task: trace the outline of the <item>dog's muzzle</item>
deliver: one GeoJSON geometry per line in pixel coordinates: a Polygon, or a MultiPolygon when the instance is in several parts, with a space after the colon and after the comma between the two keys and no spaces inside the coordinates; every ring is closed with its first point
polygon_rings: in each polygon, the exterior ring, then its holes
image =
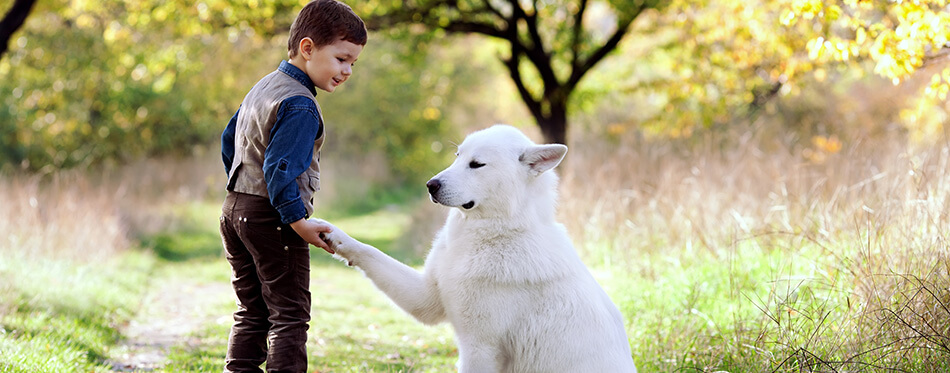
{"type": "MultiPolygon", "coordinates": [[[[442,187],[442,183],[437,179],[430,179],[426,184],[430,198],[432,202],[450,206],[440,201],[438,196],[439,192],[442,187]]],[[[465,209],[472,209],[475,205],[475,201],[470,201],[460,206],[465,209]]]]}

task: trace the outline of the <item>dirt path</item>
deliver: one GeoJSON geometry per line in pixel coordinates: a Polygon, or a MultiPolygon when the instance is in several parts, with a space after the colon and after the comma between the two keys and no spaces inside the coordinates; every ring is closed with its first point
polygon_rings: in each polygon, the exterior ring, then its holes
{"type": "Polygon", "coordinates": [[[233,300],[233,293],[229,284],[216,282],[206,283],[190,282],[186,279],[162,280],[153,279],[153,286],[143,300],[140,308],[129,324],[121,328],[122,338],[118,347],[112,351],[109,363],[113,372],[147,372],[159,370],[163,367],[170,349],[175,346],[194,346],[199,342],[194,334],[211,323],[231,323],[230,315],[221,315],[220,304],[233,300]]]}

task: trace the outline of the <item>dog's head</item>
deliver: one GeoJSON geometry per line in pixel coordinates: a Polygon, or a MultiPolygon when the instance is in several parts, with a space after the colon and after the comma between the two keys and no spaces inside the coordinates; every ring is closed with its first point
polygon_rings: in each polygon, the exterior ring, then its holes
{"type": "Polygon", "coordinates": [[[548,171],[560,164],[567,151],[567,146],[559,144],[536,145],[516,128],[505,125],[497,125],[471,134],[458,146],[457,159],[449,166],[426,183],[432,201],[447,206],[476,211],[486,215],[511,214],[514,209],[522,208],[531,197],[545,198],[555,190],[557,177],[548,171]]]}

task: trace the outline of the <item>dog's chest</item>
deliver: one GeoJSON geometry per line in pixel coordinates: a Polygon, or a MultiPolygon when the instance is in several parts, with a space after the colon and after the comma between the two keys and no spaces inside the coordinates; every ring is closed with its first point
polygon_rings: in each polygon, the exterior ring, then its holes
{"type": "Polygon", "coordinates": [[[530,300],[533,286],[545,282],[546,277],[553,274],[545,272],[558,266],[537,266],[537,258],[544,253],[530,253],[530,245],[510,240],[497,240],[490,242],[469,240],[464,237],[459,238],[446,240],[446,245],[438,248],[438,252],[434,252],[427,266],[436,278],[442,301],[454,323],[487,318],[506,317],[495,313],[504,312],[509,314],[518,308],[519,304],[530,300]]]}
{"type": "MultiPolygon", "coordinates": [[[[496,320],[492,323],[502,323],[520,308],[519,304],[524,301],[523,294],[519,294],[518,289],[511,284],[492,276],[485,276],[482,272],[473,270],[472,265],[479,266],[486,263],[475,263],[475,258],[466,258],[456,262],[446,263],[445,267],[441,268],[440,275],[438,280],[440,296],[450,322],[457,328],[467,329],[478,328],[486,329],[485,320],[496,320]]],[[[487,329],[481,332],[490,333],[487,329]]]]}

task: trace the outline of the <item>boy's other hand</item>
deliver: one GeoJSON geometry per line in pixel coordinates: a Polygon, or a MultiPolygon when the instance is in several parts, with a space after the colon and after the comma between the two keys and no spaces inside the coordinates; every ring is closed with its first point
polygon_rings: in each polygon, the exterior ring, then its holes
{"type": "Polygon", "coordinates": [[[320,238],[320,233],[328,233],[332,232],[332,227],[328,224],[313,220],[301,219],[290,224],[297,234],[307,241],[307,242],[324,250],[331,254],[335,254],[335,253],[324,240],[320,238]]]}

